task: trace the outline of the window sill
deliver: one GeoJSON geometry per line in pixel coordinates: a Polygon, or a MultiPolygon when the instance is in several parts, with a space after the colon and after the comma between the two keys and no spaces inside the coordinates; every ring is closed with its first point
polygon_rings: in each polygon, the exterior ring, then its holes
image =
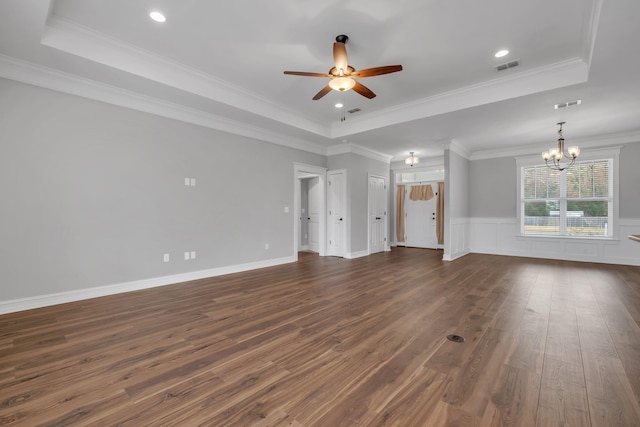
{"type": "Polygon", "coordinates": [[[614,242],[618,242],[621,240],[619,238],[611,236],[567,236],[545,235],[523,234],[518,234],[515,236],[519,239],[551,239],[562,240],[585,241],[595,241],[614,242]]]}

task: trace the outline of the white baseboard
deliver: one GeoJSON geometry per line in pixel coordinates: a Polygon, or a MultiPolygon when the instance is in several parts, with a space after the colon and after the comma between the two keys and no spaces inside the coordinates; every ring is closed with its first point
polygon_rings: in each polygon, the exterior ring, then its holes
{"type": "Polygon", "coordinates": [[[351,253],[347,253],[344,258],[351,259],[367,256],[369,255],[368,250],[364,250],[364,251],[355,252],[351,253]]]}
{"type": "Polygon", "coordinates": [[[454,254],[443,254],[443,261],[452,261],[456,259],[460,258],[472,252],[470,250],[466,250],[464,251],[458,252],[454,254]]]}
{"type": "Polygon", "coordinates": [[[0,314],[10,313],[93,298],[162,286],[228,274],[246,271],[295,262],[295,258],[293,256],[223,267],[178,274],[135,281],[98,287],[18,299],[5,301],[0,301],[0,314]]]}

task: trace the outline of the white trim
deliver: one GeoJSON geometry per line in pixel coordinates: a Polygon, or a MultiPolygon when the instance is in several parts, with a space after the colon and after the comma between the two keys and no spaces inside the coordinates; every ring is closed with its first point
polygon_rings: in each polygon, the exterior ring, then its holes
{"type": "Polygon", "coordinates": [[[301,216],[301,187],[300,178],[303,176],[318,176],[321,187],[320,213],[319,228],[319,256],[326,256],[326,246],[327,232],[326,223],[327,219],[326,214],[326,194],[327,168],[298,162],[293,162],[293,179],[294,193],[293,198],[294,202],[293,229],[293,255],[294,261],[298,261],[299,243],[299,219],[301,216]]]}
{"type": "Polygon", "coordinates": [[[346,253],[345,258],[347,259],[351,259],[368,256],[369,254],[368,250],[363,250],[365,251],[352,252],[346,253]]]}
{"type": "Polygon", "coordinates": [[[463,147],[455,140],[451,140],[450,144],[445,145],[444,149],[448,149],[457,154],[468,160],[470,160],[471,154],[468,150],[463,147]]]}
{"type": "Polygon", "coordinates": [[[5,301],[0,301],[0,314],[4,314],[71,302],[151,288],[169,285],[223,275],[274,266],[294,262],[293,257],[282,257],[284,258],[273,259],[191,272],[134,281],[110,285],[44,295],[5,301]]]}
{"type": "Polygon", "coordinates": [[[471,251],[467,249],[467,250],[453,254],[449,254],[443,253],[443,257],[442,260],[445,261],[452,261],[462,257],[471,253],[471,251]]]}
{"type": "Polygon", "coordinates": [[[205,127],[258,140],[326,156],[326,148],[308,141],[265,130],[255,126],[221,117],[210,113],[144,95],[120,88],[31,63],[0,54],[0,76],[9,79],[69,94],[147,113],[205,127]]]}
{"type": "Polygon", "coordinates": [[[329,156],[352,153],[375,160],[390,164],[391,160],[393,156],[378,152],[362,146],[356,144],[350,143],[346,143],[344,144],[340,144],[328,147],[326,151],[326,155],[329,156]]]}
{"type": "Polygon", "coordinates": [[[596,38],[600,15],[601,13],[603,0],[594,0],[592,10],[584,27],[584,33],[582,38],[583,44],[583,56],[590,70],[596,38]]]}
{"type": "Polygon", "coordinates": [[[194,68],[180,63],[76,23],[56,16],[49,16],[44,29],[41,41],[43,45],[52,47],[96,62],[218,102],[226,104],[325,137],[330,137],[329,128],[302,116],[297,112],[289,110],[247,90],[194,68]]]}
{"type": "MultiPolygon", "coordinates": [[[[640,142],[640,131],[635,131],[606,135],[599,135],[582,138],[571,138],[571,145],[578,145],[582,151],[580,157],[584,157],[590,150],[612,146],[618,146],[626,144],[640,142]]],[[[509,157],[516,157],[536,156],[541,159],[541,153],[554,144],[553,140],[515,147],[508,147],[496,149],[478,151],[471,153],[470,160],[478,160],[509,157]]]]}
{"type": "Polygon", "coordinates": [[[628,235],[636,232],[640,226],[640,219],[632,218],[619,219],[616,232],[620,238],[609,239],[597,238],[573,238],[550,236],[517,236],[519,225],[517,218],[478,218],[470,218],[470,248],[472,253],[481,253],[499,255],[563,260],[640,266],[640,245],[628,239],[628,235]]]}
{"type": "Polygon", "coordinates": [[[552,64],[498,78],[446,92],[412,102],[380,110],[343,123],[334,123],[331,130],[331,138],[338,138],[388,126],[496,102],[577,84],[586,82],[588,78],[588,65],[580,58],[573,58],[552,64]]]}

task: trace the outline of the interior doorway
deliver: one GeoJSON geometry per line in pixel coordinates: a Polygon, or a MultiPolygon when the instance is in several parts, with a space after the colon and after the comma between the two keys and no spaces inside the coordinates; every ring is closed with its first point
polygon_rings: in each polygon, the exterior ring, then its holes
{"type": "Polygon", "coordinates": [[[326,184],[327,180],[326,176],[327,168],[298,163],[294,163],[294,211],[293,222],[294,236],[294,259],[298,261],[298,251],[303,250],[312,250],[322,256],[326,256],[326,184]],[[314,215],[309,215],[313,209],[314,215]]]}

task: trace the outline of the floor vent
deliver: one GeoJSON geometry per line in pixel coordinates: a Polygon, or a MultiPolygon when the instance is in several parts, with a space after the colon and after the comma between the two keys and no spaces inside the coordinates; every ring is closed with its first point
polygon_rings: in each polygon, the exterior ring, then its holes
{"type": "Polygon", "coordinates": [[[347,111],[349,112],[347,113],[353,114],[362,110],[359,108],[355,108],[347,111]]]}
{"type": "Polygon", "coordinates": [[[446,339],[447,338],[450,341],[458,343],[461,343],[465,341],[464,337],[457,335],[447,335],[446,339]]]}
{"type": "Polygon", "coordinates": [[[507,63],[501,64],[497,66],[496,67],[497,71],[501,71],[516,67],[520,65],[520,64],[519,60],[515,60],[507,63]]]}

